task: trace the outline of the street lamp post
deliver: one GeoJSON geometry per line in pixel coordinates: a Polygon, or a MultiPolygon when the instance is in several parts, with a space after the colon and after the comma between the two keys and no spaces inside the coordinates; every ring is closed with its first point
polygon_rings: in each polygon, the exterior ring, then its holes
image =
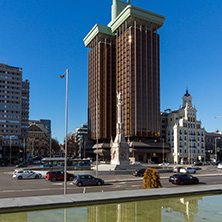
{"type": "Polygon", "coordinates": [[[10,166],[11,164],[11,135],[10,137],[10,166]]]}
{"type": "Polygon", "coordinates": [[[15,136],[13,135],[9,136],[10,138],[10,164],[11,166],[12,153],[12,145],[11,138],[15,136]]]}
{"type": "Polygon", "coordinates": [[[65,72],[63,75],[60,75],[61,78],[64,78],[66,74],[66,106],[65,123],[65,154],[64,171],[64,195],[68,194],[67,193],[67,174],[66,176],[67,172],[67,134],[68,118],[68,79],[69,71],[67,68],[65,72]]]}
{"type": "Polygon", "coordinates": [[[33,160],[34,147],[35,137],[33,137],[32,142],[32,148],[31,152],[32,150],[31,154],[32,162],[33,160]]]}
{"type": "Polygon", "coordinates": [[[164,155],[164,137],[163,140],[163,167],[164,169],[164,164],[165,160],[164,155]]]}
{"type": "Polygon", "coordinates": [[[25,138],[23,138],[23,162],[26,161],[26,151],[25,146],[26,148],[25,143],[25,138]]]}
{"type": "Polygon", "coordinates": [[[96,151],[97,149],[96,156],[96,177],[98,177],[98,99],[96,99],[96,136],[97,146],[96,151]]]}
{"type": "Polygon", "coordinates": [[[50,132],[50,151],[49,156],[51,159],[51,147],[52,143],[51,145],[52,140],[51,142],[52,136],[50,132]]]}
{"type": "Polygon", "coordinates": [[[217,140],[221,138],[220,137],[216,137],[215,140],[215,162],[217,162],[217,140]]]}

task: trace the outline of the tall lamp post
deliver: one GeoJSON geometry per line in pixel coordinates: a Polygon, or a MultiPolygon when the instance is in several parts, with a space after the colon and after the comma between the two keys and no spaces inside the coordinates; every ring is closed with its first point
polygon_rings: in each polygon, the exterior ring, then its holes
{"type": "Polygon", "coordinates": [[[96,99],[96,136],[97,146],[96,151],[97,149],[96,156],[96,177],[98,177],[98,99],[96,99]]]}
{"type": "MultiPolygon", "coordinates": [[[[33,162],[34,147],[35,139],[35,138],[36,137],[33,137],[32,141],[32,145],[31,156],[33,162]]],[[[36,147],[35,146],[35,148],[36,148],[36,147]]]]}
{"type": "Polygon", "coordinates": [[[25,138],[23,138],[23,162],[27,161],[26,160],[26,150],[25,147],[26,149],[25,142],[25,138]]]}
{"type": "Polygon", "coordinates": [[[220,137],[216,137],[215,140],[215,162],[217,162],[217,140],[221,138],[220,137]]]}
{"type": "Polygon", "coordinates": [[[165,160],[164,155],[164,137],[163,140],[163,167],[164,169],[164,164],[165,160]]]}
{"type": "Polygon", "coordinates": [[[15,136],[13,135],[11,135],[10,138],[10,166],[11,164],[11,160],[12,158],[11,159],[12,155],[12,145],[11,138],[15,136]]]}
{"type": "Polygon", "coordinates": [[[68,79],[69,71],[67,68],[65,72],[63,75],[60,75],[61,78],[64,78],[66,74],[66,106],[65,123],[65,154],[64,171],[64,195],[68,194],[67,193],[67,175],[66,177],[67,171],[67,134],[68,118],[68,79]]]}
{"type": "Polygon", "coordinates": [[[52,144],[52,140],[51,142],[52,136],[50,132],[50,149],[49,156],[51,159],[51,152],[52,144]]]}

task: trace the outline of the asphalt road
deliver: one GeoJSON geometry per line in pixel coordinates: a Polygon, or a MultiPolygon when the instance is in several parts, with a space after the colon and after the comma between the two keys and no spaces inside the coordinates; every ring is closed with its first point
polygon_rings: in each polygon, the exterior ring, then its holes
{"type": "MultiPolygon", "coordinates": [[[[53,183],[44,179],[35,179],[21,180],[13,179],[12,175],[15,168],[13,167],[0,167],[0,198],[11,198],[15,197],[36,196],[53,195],[64,194],[64,183],[61,181],[55,182],[53,183]]],[[[94,186],[78,187],[74,185],[69,181],[67,181],[67,193],[70,194],[87,192],[101,192],[121,190],[130,190],[141,189],[143,181],[141,177],[135,177],[130,174],[126,174],[110,175],[99,175],[98,177],[104,179],[105,183],[103,186],[94,186]]],[[[218,170],[215,166],[203,166],[201,170],[198,170],[195,175],[199,178],[200,183],[199,184],[204,186],[206,184],[222,184],[222,170],[218,170]]],[[[168,179],[170,175],[175,173],[160,173],[161,183],[164,188],[168,188],[172,187],[176,189],[186,189],[186,186],[196,186],[194,185],[184,185],[180,186],[169,183],[168,179]]]]}

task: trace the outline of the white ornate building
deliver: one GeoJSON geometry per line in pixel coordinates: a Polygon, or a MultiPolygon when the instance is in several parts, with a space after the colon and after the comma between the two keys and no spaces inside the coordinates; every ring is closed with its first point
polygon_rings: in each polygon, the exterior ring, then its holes
{"type": "Polygon", "coordinates": [[[182,106],[179,110],[173,111],[168,114],[166,136],[167,142],[171,144],[171,156],[170,158],[172,162],[177,163],[191,163],[201,161],[205,161],[205,129],[201,127],[201,121],[198,121],[196,116],[197,110],[193,107],[192,102],[192,97],[186,89],[186,94],[182,98],[182,106]]]}

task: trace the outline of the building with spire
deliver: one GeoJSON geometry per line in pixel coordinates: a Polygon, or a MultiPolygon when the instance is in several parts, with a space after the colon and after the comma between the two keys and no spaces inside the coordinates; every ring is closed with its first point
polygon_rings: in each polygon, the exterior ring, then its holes
{"type": "MultiPolygon", "coordinates": [[[[167,115],[167,119],[166,138],[167,142],[171,144],[171,155],[168,160],[177,164],[180,163],[192,163],[202,161],[200,162],[205,162],[205,129],[201,127],[201,121],[197,120],[197,111],[195,107],[193,107],[192,100],[192,96],[188,93],[188,89],[182,98],[182,108],[174,111],[170,111],[167,115]]],[[[164,119],[165,119],[166,114],[165,112],[164,119]]]]}
{"type": "Polygon", "coordinates": [[[123,108],[122,115],[124,135],[131,144],[137,159],[140,161],[146,161],[151,152],[158,157],[158,153],[162,153],[162,145],[156,143],[160,135],[160,59],[159,52],[160,50],[158,29],[162,27],[165,19],[164,16],[133,6],[130,1],[113,0],[111,13],[112,17],[110,22],[107,26],[96,24],[84,39],[84,43],[88,50],[88,116],[89,138],[93,140],[97,139],[97,128],[98,130],[98,138],[100,142],[100,154],[104,156],[109,156],[110,145],[108,144],[111,138],[115,138],[116,134],[116,123],[117,119],[116,112],[116,93],[121,93],[123,108]]]}

